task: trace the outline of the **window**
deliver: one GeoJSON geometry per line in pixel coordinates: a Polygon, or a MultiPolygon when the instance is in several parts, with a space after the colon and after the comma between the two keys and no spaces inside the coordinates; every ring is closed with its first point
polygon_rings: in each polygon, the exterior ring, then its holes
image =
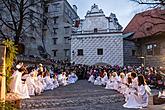
{"type": "Polygon", "coordinates": [[[65,39],[65,44],[69,44],[69,37],[64,37],[65,39]]]}
{"type": "Polygon", "coordinates": [[[159,45],[154,43],[155,44],[147,44],[146,49],[146,54],[149,55],[159,55],[160,53],[160,46],[159,45]]]}
{"type": "Polygon", "coordinates": [[[53,31],[56,36],[57,33],[57,29],[59,28],[53,28],[53,31]]]}
{"type": "Polygon", "coordinates": [[[0,12],[0,20],[2,20],[2,14],[0,12]]]}
{"type": "Polygon", "coordinates": [[[54,10],[55,12],[59,12],[61,7],[60,4],[61,3],[57,3],[53,5],[54,10]]]}
{"type": "Polygon", "coordinates": [[[78,56],[83,56],[83,49],[78,49],[77,51],[78,55],[77,53],[78,56]]]}
{"type": "Polygon", "coordinates": [[[135,56],[136,54],[136,50],[132,50],[132,56],[135,56]]]}
{"type": "Polygon", "coordinates": [[[44,6],[44,12],[47,13],[48,13],[48,6],[44,6]]]}
{"type": "Polygon", "coordinates": [[[153,53],[153,48],[152,44],[148,44],[147,47],[147,55],[152,55],[153,53]]]}
{"type": "Polygon", "coordinates": [[[59,38],[53,38],[53,44],[56,45],[57,43],[57,39],[59,38]]]}
{"type": "Polygon", "coordinates": [[[103,55],[103,49],[97,49],[97,55],[103,55]]]}
{"type": "Polygon", "coordinates": [[[34,24],[31,24],[30,27],[31,27],[31,31],[34,31],[35,29],[35,28],[34,24]]]}
{"type": "Polygon", "coordinates": [[[54,57],[58,56],[57,55],[57,51],[59,50],[52,50],[53,52],[54,57]]]}
{"type": "Polygon", "coordinates": [[[47,29],[42,29],[43,33],[43,36],[47,36],[47,29]]]}
{"type": "Polygon", "coordinates": [[[57,21],[58,17],[54,17],[54,24],[57,24],[57,21]]]}
{"type": "Polygon", "coordinates": [[[69,55],[69,49],[64,49],[65,55],[65,57],[68,57],[69,55]]]}
{"type": "Polygon", "coordinates": [[[70,28],[71,27],[64,27],[65,29],[65,34],[69,34],[70,28]]]}
{"type": "Polygon", "coordinates": [[[98,29],[96,28],[94,28],[94,33],[97,33],[98,31],[98,29]]]}
{"type": "Polygon", "coordinates": [[[47,25],[47,20],[48,19],[44,18],[43,23],[45,25],[47,25]]]}
{"type": "Polygon", "coordinates": [[[33,5],[34,5],[34,0],[30,0],[30,4],[33,5]]]}

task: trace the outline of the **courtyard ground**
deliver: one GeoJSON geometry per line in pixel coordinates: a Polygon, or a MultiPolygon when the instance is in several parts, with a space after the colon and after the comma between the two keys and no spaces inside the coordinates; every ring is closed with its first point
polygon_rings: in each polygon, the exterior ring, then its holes
{"type": "MultiPolygon", "coordinates": [[[[21,106],[22,104],[22,110],[29,110],[27,109],[34,110],[137,110],[135,109],[131,109],[123,108],[122,104],[123,106],[124,102],[125,104],[123,95],[113,90],[105,90],[104,87],[100,86],[94,86],[93,84],[89,83],[85,80],[80,80],[74,84],[63,87],[60,87],[51,91],[46,91],[39,96],[35,96],[30,98],[30,99],[23,100],[21,106]]],[[[145,110],[161,110],[161,106],[156,106],[150,105],[149,107],[144,109],[145,110]]]]}

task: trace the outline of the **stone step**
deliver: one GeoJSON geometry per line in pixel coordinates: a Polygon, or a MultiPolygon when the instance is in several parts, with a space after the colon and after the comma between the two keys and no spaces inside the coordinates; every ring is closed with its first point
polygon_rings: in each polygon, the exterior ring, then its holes
{"type": "Polygon", "coordinates": [[[30,99],[22,100],[21,104],[21,108],[22,110],[29,109],[34,109],[38,108],[37,109],[47,108],[58,107],[56,106],[61,107],[71,107],[83,105],[87,104],[89,105],[100,104],[120,102],[124,101],[124,99],[122,95],[120,94],[117,94],[113,95],[103,95],[100,97],[94,97],[96,96],[90,97],[75,97],[58,99],[55,97],[47,98],[47,97],[39,99],[41,100],[35,99],[30,99]]]}

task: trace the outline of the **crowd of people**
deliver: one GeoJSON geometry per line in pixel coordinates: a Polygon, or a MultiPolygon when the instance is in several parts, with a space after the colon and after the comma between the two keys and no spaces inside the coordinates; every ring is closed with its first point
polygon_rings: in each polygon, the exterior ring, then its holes
{"type": "Polygon", "coordinates": [[[76,76],[75,71],[68,71],[70,72],[61,71],[58,73],[50,68],[46,67],[41,64],[40,64],[37,66],[27,66],[22,64],[24,63],[19,63],[18,65],[17,63],[15,70],[13,67],[13,73],[11,78],[10,87],[10,92],[17,94],[21,99],[31,98],[29,97],[32,96],[39,95],[43,92],[48,90],[52,90],[60,86],[64,86],[75,83],[78,79],[77,74],[76,76]]]}
{"type": "Polygon", "coordinates": [[[165,86],[165,76],[164,71],[161,70],[161,68],[148,67],[140,66],[139,67],[133,66],[125,66],[121,67],[117,65],[113,66],[109,65],[95,65],[91,66],[80,64],[72,64],[67,61],[58,61],[53,64],[54,65],[45,66],[41,64],[33,66],[27,66],[22,63],[20,63],[16,64],[15,68],[13,68],[13,72],[12,79],[10,85],[10,91],[19,95],[21,99],[29,98],[32,96],[39,95],[43,92],[48,90],[52,90],[60,86],[64,86],[75,83],[78,79],[87,79],[87,80],[95,85],[101,85],[105,87],[105,89],[111,89],[116,90],[124,95],[126,103],[122,106],[129,108],[139,108],[146,107],[148,103],[148,93],[149,95],[152,87],[160,89],[161,92],[159,94],[160,97],[163,96],[165,97],[165,91],[163,90],[165,86]]]}
{"type": "MultiPolygon", "coordinates": [[[[123,106],[127,108],[140,108],[147,107],[148,103],[148,95],[151,95],[151,90],[147,83],[151,84],[151,81],[152,83],[151,77],[145,77],[148,79],[146,80],[144,76],[153,76],[151,75],[157,73],[156,69],[150,67],[145,68],[143,67],[138,67],[138,68],[127,66],[129,67],[122,67],[122,68],[118,66],[96,66],[92,68],[91,69],[89,72],[90,78],[87,80],[95,85],[100,85],[105,86],[105,89],[110,89],[115,90],[123,94],[125,98],[125,102],[126,102],[123,106]],[[149,73],[146,73],[147,72],[149,73]]],[[[163,77],[161,77],[162,79],[157,79],[158,83],[160,81],[158,80],[162,81],[162,90],[165,86],[165,80],[164,82],[163,77]]],[[[165,91],[161,90],[163,91],[159,93],[161,93],[160,96],[164,97],[165,95],[165,91]]],[[[162,71],[161,74],[163,74],[162,71]]]]}

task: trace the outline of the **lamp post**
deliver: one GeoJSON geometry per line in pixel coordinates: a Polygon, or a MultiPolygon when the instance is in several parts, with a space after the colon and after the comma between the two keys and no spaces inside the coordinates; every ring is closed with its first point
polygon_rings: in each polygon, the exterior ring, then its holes
{"type": "Polygon", "coordinates": [[[145,57],[141,56],[142,57],[137,57],[143,60],[143,63],[142,63],[145,67],[145,57]]]}
{"type": "Polygon", "coordinates": [[[3,101],[4,103],[5,99],[6,85],[6,79],[5,74],[6,76],[5,69],[5,61],[6,51],[6,47],[4,46],[0,46],[0,101],[3,101]]]}

